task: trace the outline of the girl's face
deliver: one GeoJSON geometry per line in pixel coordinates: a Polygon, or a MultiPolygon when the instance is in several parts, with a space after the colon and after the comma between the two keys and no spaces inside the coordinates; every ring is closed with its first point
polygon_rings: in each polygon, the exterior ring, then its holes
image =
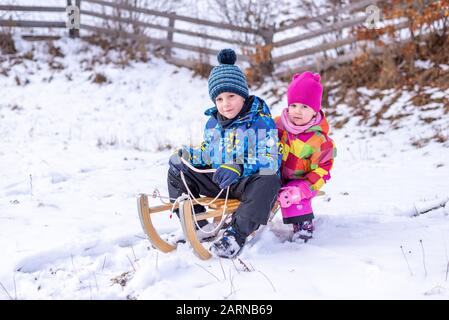
{"type": "Polygon", "coordinates": [[[215,101],[217,108],[220,114],[229,119],[235,118],[242,108],[244,104],[245,100],[244,98],[237,94],[228,92],[224,92],[217,96],[215,101]]]}
{"type": "Polygon", "coordinates": [[[311,108],[306,105],[298,103],[294,103],[288,106],[288,116],[290,121],[294,124],[298,126],[300,126],[306,124],[312,120],[312,119],[316,114],[316,112],[311,108]]]}

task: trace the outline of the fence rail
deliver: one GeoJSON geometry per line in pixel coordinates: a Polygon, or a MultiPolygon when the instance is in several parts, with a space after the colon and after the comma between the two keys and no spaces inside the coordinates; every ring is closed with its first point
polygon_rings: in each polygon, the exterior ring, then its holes
{"type": "MultiPolygon", "coordinates": [[[[296,61],[305,57],[312,57],[315,62],[302,67],[325,68],[349,61],[354,58],[355,54],[352,50],[334,58],[323,59],[322,53],[331,50],[337,50],[358,45],[359,40],[348,31],[355,27],[362,26],[367,17],[362,12],[367,6],[379,3],[383,0],[362,0],[354,1],[349,5],[336,8],[332,11],[312,17],[299,19],[288,24],[261,29],[257,29],[201,19],[165,12],[102,0],[76,0],[76,5],[80,8],[81,17],[89,17],[102,20],[101,26],[90,23],[84,23],[82,18],[80,28],[86,32],[132,39],[165,47],[165,55],[167,59],[181,65],[192,66],[192,61],[179,58],[173,55],[173,49],[179,49],[197,54],[216,55],[225,43],[232,45],[243,51],[239,57],[240,61],[251,63],[253,57],[244,53],[253,51],[256,45],[270,49],[270,62],[274,65],[274,69],[285,67],[285,63],[296,61]],[[320,28],[282,39],[283,32],[291,33],[295,28],[308,26],[317,22],[321,24],[320,28]],[[220,42],[220,48],[215,48],[209,44],[196,45],[187,38],[179,39],[174,35],[181,35],[203,41],[220,42]],[[324,41],[324,37],[338,33],[343,34],[343,30],[347,36],[328,42],[324,41]],[[257,43],[248,43],[240,39],[245,35],[252,35],[257,43]],[[118,29],[104,27],[111,22],[118,23],[125,27],[118,29]],[[165,36],[154,37],[148,30],[156,30],[165,32],[165,36]],[[313,40],[316,44],[312,46],[301,48],[301,43],[307,40],[313,40]],[[208,27],[207,32],[201,32],[188,27],[185,23],[192,25],[197,28],[208,27]],[[163,18],[156,23],[141,20],[149,17],[163,18]],[[335,23],[326,22],[330,16],[341,18],[335,23]],[[300,48],[290,53],[292,44],[300,48]],[[280,36],[280,40],[272,41],[276,36],[280,36]],[[102,8],[102,12],[96,11],[98,7],[102,8]],[[211,30],[216,30],[215,34],[210,34],[211,30]],[[106,13],[107,9],[114,12],[106,13]],[[136,28],[141,31],[135,33],[136,28]],[[179,25],[178,21],[184,23],[179,25]]],[[[66,21],[43,21],[0,19],[0,27],[49,28],[66,28],[66,21]]],[[[10,12],[65,13],[66,7],[0,5],[0,15],[2,11],[10,12]]],[[[394,26],[399,29],[408,27],[408,22],[401,22],[394,26]]],[[[70,35],[77,36],[72,28],[70,35]]],[[[43,35],[39,37],[53,37],[50,35],[43,35]]],[[[67,0],[68,5],[75,2],[67,0]]],[[[282,71],[282,75],[290,71],[282,71]]]]}
{"type": "Polygon", "coordinates": [[[21,20],[0,20],[0,26],[3,27],[17,27],[38,28],[66,28],[66,24],[65,22],[53,21],[41,21],[21,20]]]}
{"type": "Polygon", "coordinates": [[[327,12],[324,14],[319,15],[314,17],[310,17],[299,19],[296,21],[285,26],[282,26],[276,29],[280,32],[297,27],[304,26],[310,23],[319,22],[327,18],[331,15],[335,16],[344,13],[353,13],[364,9],[370,5],[374,5],[380,2],[382,0],[361,0],[363,1],[354,2],[350,5],[341,7],[331,12],[327,12]]]}
{"type": "Polygon", "coordinates": [[[27,12],[25,11],[32,12],[64,12],[66,11],[66,7],[59,7],[39,6],[30,6],[10,5],[0,5],[0,11],[22,11],[27,12]]]}

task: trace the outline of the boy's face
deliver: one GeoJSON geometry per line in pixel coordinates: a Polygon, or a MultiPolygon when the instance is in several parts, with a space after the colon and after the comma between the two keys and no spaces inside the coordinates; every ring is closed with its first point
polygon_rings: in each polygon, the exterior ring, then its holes
{"type": "Polygon", "coordinates": [[[294,103],[288,106],[288,116],[290,121],[294,124],[298,126],[306,124],[311,121],[311,119],[315,116],[316,112],[311,108],[306,105],[298,103],[294,103]]]}
{"type": "Polygon", "coordinates": [[[241,110],[244,104],[245,100],[244,98],[237,94],[228,92],[224,92],[217,96],[215,101],[218,111],[220,114],[228,119],[234,119],[241,110]]]}

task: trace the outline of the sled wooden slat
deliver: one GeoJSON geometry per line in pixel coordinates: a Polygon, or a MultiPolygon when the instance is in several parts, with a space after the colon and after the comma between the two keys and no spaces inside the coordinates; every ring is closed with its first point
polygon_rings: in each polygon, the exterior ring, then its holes
{"type": "MultiPolygon", "coordinates": [[[[197,221],[204,220],[209,218],[213,218],[217,217],[221,218],[221,216],[223,213],[223,208],[220,208],[215,210],[206,212],[207,213],[196,214],[195,216],[197,221]]],[[[227,206],[227,208],[225,210],[224,214],[229,214],[235,212],[239,206],[239,204],[238,204],[231,206],[227,206]]]]}
{"type": "Polygon", "coordinates": [[[184,201],[182,213],[181,217],[181,221],[186,238],[192,247],[195,253],[200,259],[205,260],[209,259],[212,256],[208,249],[204,248],[204,247],[197,237],[195,226],[195,222],[194,222],[190,204],[189,201],[184,201]]]}
{"type": "MultiPolygon", "coordinates": [[[[214,203],[209,206],[212,209],[218,209],[223,207],[225,203],[225,199],[217,199],[214,203]]],[[[228,206],[232,206],[237,204],[238,206],[240,203],[240,201],[236,199],[228,199],[227,204],[228,206]]]]}
{"type": "MultiPolygon", "coordinates": [[[[173,204],[163,204],[165,205],[160,205],[149,208],[149,210],[150,214],[151,214],[164,211],[171,210],[173,206],[173,204]]],[[[197,198],[196,200],[202,204],[204,205],[213,200],[213,198],[205,197],[201,197],[203,198],[197,198]]],[[[174,207],[174,209],[178,208],[180,204],[176,204],[174,207]]]]}
{"type": "Polygon", "coordinates": [[[170,244],[163,240],[159,235],[155,229],[150,216],[150,210],[148,202],[148,196],[144,194],[141,194],[138,200],[138,210],[140,219],[142,226],[150,241],[156,248],[163,252],[169,252],[175,250],[176,246],[170,244]]]}
{"type": "MultiPolygon", "coordinates": [[[[195,219],[198,221],[203,220],[214,217],[214,222],[218,223],[221,219],[222,214],[227,215],[234,213],[240,204],[239,200],[233,199],[232,204],[227,206],[223,213],[223,207],[219,208],[215,210],[200,214],[193,215],[191,207],[189,201],[185,201],[183,205],[183,209],[181,214],[181,223],[187,240],[192,247],[195,253],[200,259],[205,260],[209,259],[212,256],[208,249],[205,248],[197,237],[195,219]]],[[[228,199],[228,203],[230,202],[228,199]]],[[[224,206],[224,200],[223,203],[224,206]]]]}

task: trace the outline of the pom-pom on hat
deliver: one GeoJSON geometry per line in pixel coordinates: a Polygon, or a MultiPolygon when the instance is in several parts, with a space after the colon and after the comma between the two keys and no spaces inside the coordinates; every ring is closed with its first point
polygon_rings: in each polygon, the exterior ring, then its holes
{"type": "Polygon", "coordinates": [[[319,112],[321,108],[321,105],[323,89],[320,80],[320,75],[309,71],[307,71],[300,74],[295,74],[292,79],[287,92],[288,106],[294,103],[298,103],[306,105],[312,108],[315,112],[319,112]]]}
{"type": "Polygon", "coordinates": [[[217,96],[224,92],[231,92],[239,95],[246,99],[249,95],[249,90],[245,76],[238,66],[234,65],[237,59],[236,53],[231,49],[222,49],[217,56],[217,59],[220,65],[213,68],[208,79],[208,88],[210,97],[214,103],[217,96]]]}

